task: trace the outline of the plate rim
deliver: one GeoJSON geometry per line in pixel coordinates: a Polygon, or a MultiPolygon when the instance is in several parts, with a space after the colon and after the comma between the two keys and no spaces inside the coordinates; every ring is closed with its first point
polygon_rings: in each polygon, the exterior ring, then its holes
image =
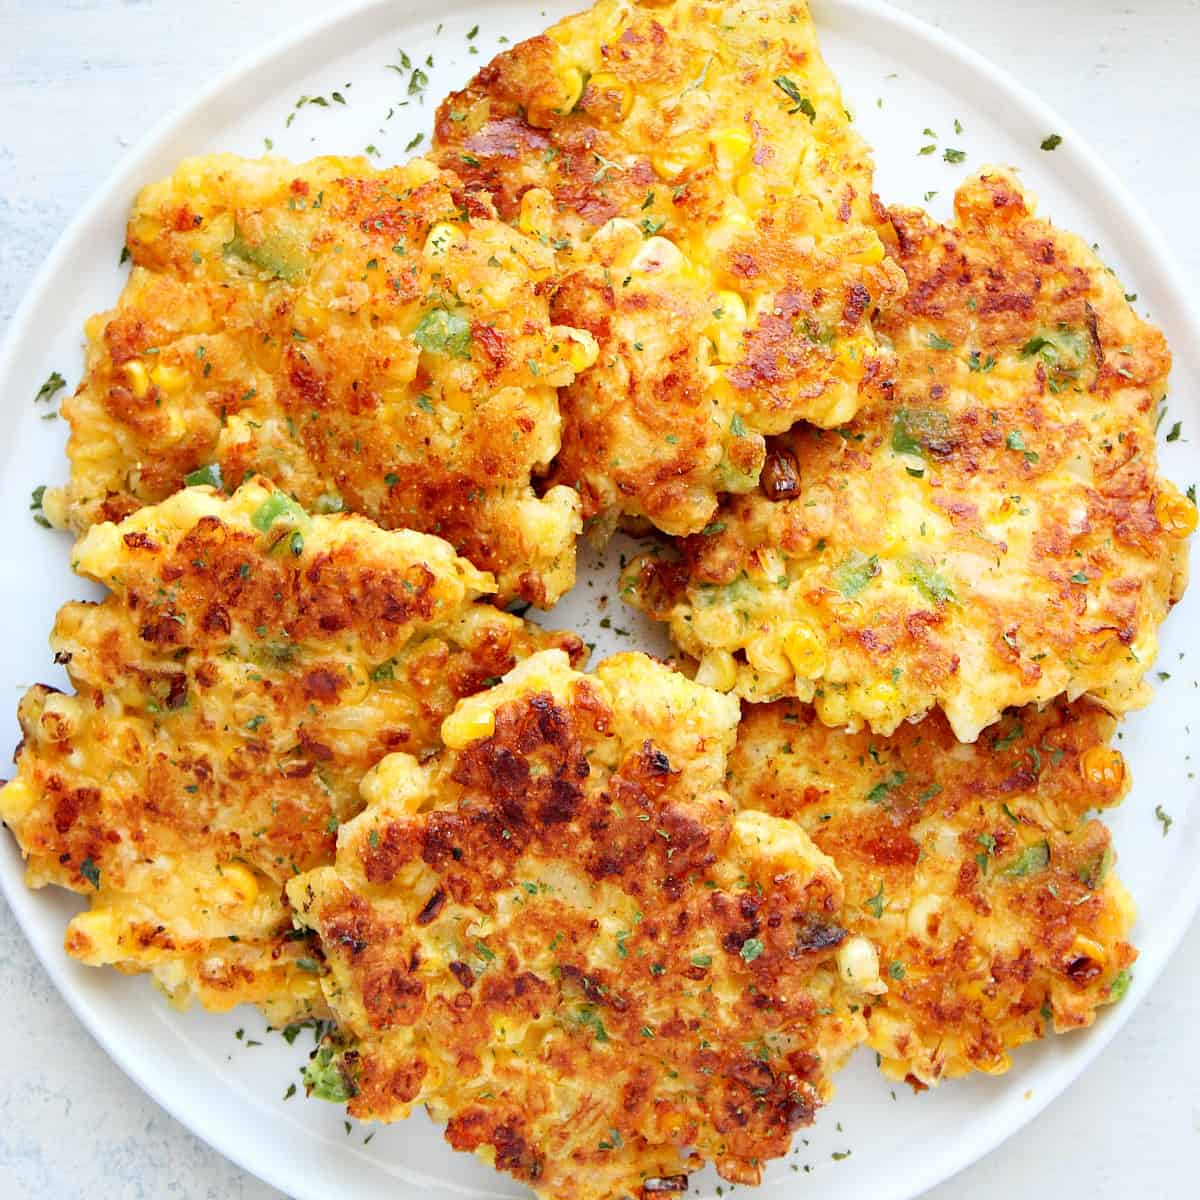
{"type": "MultiPolygon", "coordinates": [[[[1145,207],[1077,129],[1011,73],[954,36],[884,0],[808,0],[817,29],[870,22],[941,53],[947,63],[970,69],[983,86],[1011,101],[1014,110],[1063,137],[1057,152],[1083,181],[1095,187],[1101,205],[1118,211],[1132,241],[1124,256],[1136,257],[1141,277],[1157,276],[1160,294],[1170,301],[1177,330],[1173,341],[1195,348],[1200,363],[1200,322],[1190,286],[1145,207]]],[[[266,41],[258,50],[246,53],[153,123],[115,165],[60,234],[52,250],[27,286],[0,344],[0,380],[12,373],[20,346],[29,338],[34,316],[77,242],[116,192],[140,186],[131,182],[147,161],[164,150],[190,119],[265,68],[279,64],[289,53],[346,23],[402,17],[394,0],[353,0],[266,41]]],[[[1183,885],[1155,923],[1166,932],[1158,961],[1142,962],[1125,1000],[1076,1041],[1021,1109],[1006,1100],[987,1119],[976,1122],[884,1195],[882,1200],[910,1200],[949,1180],[1002,1145],[1073,1085],[1117,1036],[1147,997],[1200,911],[1200,860],[1197,856],[1183,885]]],[[[15,870],[0,864],[0,888],[29,945],[65,1003],[113,1064],[179,1123],[233,1163],[264,1182],[302,1200],[320,1200],[299,1164],[289,1170],[287,1158],[251,1150],[247,1141],[230,1136],[208,1114],[165,1086],[167,1079],[148,1070],[145,1061],[125,1052],[89,999],[69,978],[67,956],[44,957],[31,926],[37,894],[25,887],[20,857],[15,870]]]]}

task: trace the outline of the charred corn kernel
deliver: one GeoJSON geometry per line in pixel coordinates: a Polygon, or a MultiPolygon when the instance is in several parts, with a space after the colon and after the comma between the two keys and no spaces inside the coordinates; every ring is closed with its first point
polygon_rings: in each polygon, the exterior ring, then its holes
{"type": "Polygon", "coordinates": [[[599,350],[596,340],[589,332],[566,326],[553,326],[551,332],[561,350],[565,351],[567,360],[573,371],[579,373],[591,367],[597,361],[599,350]]]}
{"type": "Polygon", "coordinates": [[[616,75],[610,72],[598,72],[590,77],[587,83],[587,91],[597,97],[597,105],[605,115],[622,122],[629,114],[633,101],[633,90],[616,75]]]}
{"type": "Polygon", "coordinates": [[[1118,787],[1125,781],[1125,764],[1121,752],[1109,746],[1098,745],[1090,748],[1080,757],[1080,769],[1084,779],[1089,785],[1111,789],[1118,787]]]}
{"type": "Polygon", "coordinates": [[[682,268],[685,262],[683,254],[671,240],[660,236],[655,236],[646,240],[634,256],[629,266],[629,270],[634,273],[649,275],[665,274],[682,268]]]}
{"type": "Polygon", "coordinates": [[[696,682],[724,693],[731,691],[737,682],[737,664],[731,652],[724,650],[712,650],[702,656],[696,675],[696,682]]]}
{"type": "Polygon", "coordinates": [[[68,925],[65,943],[68,953],[88,963],[98,964],[110,961],[115,957],[119,943],[116,921],[111,911],[105,908],[96,908],[76,915],[68,925]]]}
{"type": "Polygon", "coordinates": [[[150,372],[150,379],[160,390],[169,395],[174,395],[184,390],[189,381],[189,376],[183,369],[177,366],[168,364],[163,364],[153,368],[150,372]]]}
{"type": "Polygon", "coordinates": [[[442,740],[448,748],[453,750],[462,749],[476,741],[491,737],[495,730],[495,714],[492,709],[478,705],[462,704],[452,713],[444,719],[441,728],[442,740]]]}
{"type": "Polygon", "coordinates": [[[739,168],[749,156],[752,146],[752,138],[749,129],[735,127],[719,131],[713,135],[712,142],[716,163],[721,172],[731,173],[739,168]]]}
{"type": "Polygon", "coordinates": [[[457,245],[462,237],[462,230],[447,222],[440,222],[433,225],[428,232],[424,245],[424,252],[426,256],[433,257],[445,256],[451,248],[457,245]]]}
{"type": "Polygon", "coordinates": [[[827,657],[823,640],[819,632],[810,624],[804,621],[797,621],[789,624],[784,630],[782,641],[784,651],[798,678],[818,678],[825,668],[827,657]]]}
{"type": "Polygon", "coordinates": [[[1076,936],[1072,944],[1072,954],[1077,958],[1088,958],[1101,967],[1106,966],[1108,959],[1108,952],[1102,944],[1091,938],[1081,934],[1076,936]]]}
{"type": "Polygon", "coordinates": [[[217,890],[226,903],[234,903],[248,906],[254,903],[259,894],[259,885],[253,872],[242,863],[230,862],[219,867],[220,883],[217,890]]]}
{"type": "Polygon", "coordinates": [[[1198,517],[1197,507],[1171,488],[1160,491],[1155,501],[1155,515],[1164,532],[1173,537],[1184,537],[1189,535],[1196,529],[1198,517]]]}
{"type": "Polygon", "coordinates": [[[124,364],[122,369],[125,375],[131,390],[136,398],[141,399],[148,394],[150,383],[149,374],[144,364],[140,360],[134,359],[124,364]]]}
{"type": "Polygon", "coordinates": [[[847,260],[864,265],[875,265],[882,261],[885,255],[885,249],[879,237],[872,231],[868,231],[862,247],[847,254],[847,260]]]}
{"type": "Polygon", "coordinates": [[[736,362],[741,356],[743,337],[748,319],[745,303],[737,292],[721,291],[717,295],[712,314],[712,321],[707,331],[708,336],[712,339],[718,361],[726,363],[736,362]]]}
{"type": "Polygon", "coordinates": [[[880,977],[878,955],[874,946],[866,937],[856,936],[847,940],[838,950],[837,961],[839,973],[844,983],[858,991],[878,994],[887,990],[880,977]]]}
{"type": "Polygon", "coordinates": [[[0,817],[10,823],[25,817],[36,804],[37,794],[22,778],[16,777],[0,788],[0,817]]]}

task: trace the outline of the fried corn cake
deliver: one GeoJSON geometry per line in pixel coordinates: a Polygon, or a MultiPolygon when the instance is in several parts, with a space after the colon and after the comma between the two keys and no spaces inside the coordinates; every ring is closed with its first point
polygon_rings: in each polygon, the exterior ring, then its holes
{"type": "Polygon", "coordinates": [[[786,1152],[793,1130],[808,1123],[830,1089],[828,1077],[863,1035],[862,1019],[842,998],[836,961],[846,946],[838,872],[795,823],[757,812],[734,815],[723,780],[738,718],[737,703],[639,654],[615,655],[587,676],[573,672],[562,652],[548,651],[520,663],[497,688],[462,702],[442,728],[447,751],[423,767],[404,753],[382,760],[363,787],[370,807],[339,832],[337,863],[292,880],[287,888],[298,922],[317,933],[326,958],[325,991],[345,1040],[316,1054],[307,1081],[318,1096],[346,1101],[360,1119],[399,1120],[420,1103],[447,1126],[447,1140],[524,1181],[546,1200],[584,1200],[686,1190],[688,1173],[710,1159],[726,1179],[757,1183],[765,1161],[786,1152]]]}
{"type": "Polygon", "coordinates": [[[548,606],[572,585],[579,505],[572,489],[556,486],[536,496],[530,481],[558,452],[561,424],[556,391],[596,355],[591,335],[550,325],[547,288],[554,252],[496,219],[488,201],[423,160],[379,171],[362,159],[320,158],[304,164],[219,155],[185,161],[170,178],[145,188],[136,199],[126,235],[133,271],[116,308],[89,321],[86,377],[62,409],[71,426],[71,483],[44,498],[48,517],[77,531],[168,497],[196,472],[236,485],[255,471],[268,476],[312,511],[359,511],[388,528],[410,528],[443,536],[477,566],[496,575],[500,594],[548,606]]]}
{"type": "Polygon", "coordinates": [[[794,820],[837,865],[845,881],[847,926],[870,949],[848,965],[855,986],[878,992],[866,1015],[870,1040],[886,1075],[925,1086],[976,1070],[992,1074],[1008,1069],[1011,1050],[1034,1039],[1092,1024],[1098,1008],[1123,996],[1136,953],[1128,941],[1134,905],[1111,868],[1114,858],[1107,829],[1086,812],[1118,803],[1127,789],[1123,759],[1108,743],[1116,721],[1092,702],[1059,700],[1041,711],[1034,706],[1013,712],[972,745],[958,743],[944,715],[936,713],[887,737],[832,730],[818,720],[811,707],[792,701],[747,706],[730,767],[731,792],[739,807],[794,820]]]}
{"type": "Polygon", "coordinates": [[[918,210],[892,209],[891,250],[908,275],[907,298],[877,324],[897,349],[897,367],[856,420],[832,432],[801,425],[772,443],[758,493],[728,499],[708,529],[670,552],[634,563],[623,584],[628,600],[667,622],[678,646],[700,662],[698,679],[759,702],[791,695],[814,703],[823,722],[885,733],[939,705],[960,740],[972,741],[1009,706],[1089,693],[1118,714],[1146,703],[1159,623],[1185,588],[1187,536],[1196,524],[1196,508],[1156,472],[1155,427],[1171,361],[1163,336],[1135,314],[1115,277],[1082,241],[1033,216],[1033,200],[1008,170],[990,168],[963,184],[955,199],[956,224],[942,228],[918,210]]]}
{"type": "Polygon", "coordinates": [[[114,524],[96,524],[75,547],[75,569],[112,590],[102,603],[69,603],[60,611],[51,640],[58,661],[65,664],[76,694],[37,685],[22,700],[16,777],[0,791],[0,814],[22,847],[30,886],[56,884],[84,894],[91,903],[67,928],[66,950],[87,963],[151,974],[174,1001],[218,1009],[256,1001],[276,1020],[303,1014],[321,1001],[312,950],[295,937],[282,889],[288,877],[333,859],[337,827],[362,807],[357,785],[371,766],[398,748],[420,756],[440,744],[439,725],[460,698],[479,690],[534,650],[553,645],[581,658],[582,644],[572,635],[551,635],[476,600],[495,585],[438,538],[408,531],[384,532],[358,516],[307,516],[291,499],[258,478],[227,499],[208,487],[191,488],[114,524]]]}
{"type": "Polygon", "coordinates": [[[564,437],[553,478],[579,488],[586,518],[608,529],[619,514],[644,517],[673,535],[697,532],[708,523],[720,492],[752,490],[763,462],[763,435],[780,433],[799,419],[834,427],[851,418],[863,399],[863,384],[889,363],[872,331],[872,311],[902,290],[904,276],[886,256],[871,203],[872,168],[868,146],[853,130],[836,81],[820,55],[807,5],[773,0],[630,2],[605,0],[500,55],[438,109],[434,149],[439,162],[494,198],[500,214],[556,247],[564,279],[551,308],[556,320],[591,331],[600,346],[599,362],[563,392],[564,437]]]}

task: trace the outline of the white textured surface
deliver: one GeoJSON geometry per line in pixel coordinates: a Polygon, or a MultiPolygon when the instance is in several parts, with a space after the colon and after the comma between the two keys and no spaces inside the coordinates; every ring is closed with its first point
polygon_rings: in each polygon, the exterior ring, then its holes
{"type": "MultiPolygon", "coordinates": [[[[202,4],[145,0],[0,0],[0,331],[62,228],[150,120],[186,100],[198,86],[238,56],[328,7],[313,0],[207,0],[202,4]]],[[[947,29],[1013,72],[1080,128],[1132,186],[1175,246],[1187,276],[1200,275],[1200,239],[1193,213],[1200,177],[1193,130],[1200,126],[1200,94],[1191,86],[1200,51],[1200,0],[1144,0],[1138,5],[1102,0],[1010,0],[1004,5],[905,0],[901,6],[947,29]]],[[[137,1090],[93,1043],[55,993],[0,900],[0,1010],[5,1016],[5,1071],[0,1079],[0,1196],[266,1200],[280,1195],[209,1151],[137,1090]]],[[[1187,1196],[1194,1188],[1194,1163],[1200,1148],[1200,1094],[1193,1073],[1200,1056],[1200,1000],[1188,985],[1200,975],[1200,929],[1195,929],[1157,987],[1102,1059],[1037,1121],[976,1167],[930,1194],[932,1200],[1008,1200],[1020,1194],[1086,1200],[1135,1194],[1187,1196]]],[[[17,581],[7,581],[9,605],[20,603],[17,581]]]]}

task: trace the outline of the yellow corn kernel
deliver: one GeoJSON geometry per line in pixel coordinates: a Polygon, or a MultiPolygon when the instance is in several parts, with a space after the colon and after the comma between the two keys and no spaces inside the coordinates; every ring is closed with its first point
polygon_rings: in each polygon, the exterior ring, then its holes
{"type": "Polygon", "coordinates": [[[25,780],[18,776],[0,788],[0,815],[6,822],[11,824],[22,819],[31,811],[37,801],[37,793],[25,780]]]}
{"type": "Polygon", "coordinates": [[[425,773],[414,757],[401,751],[384,756],[363,778],[359,786],[360,794],[368,806],[387,804],[389,808],[412,814],[418,812],[428,796],[428,785],[425,773]]]}
{"type": "Polygon", "coordinates": [[[161,391],[169,395],[179,394],[187,385],[189,380],[188,373],[178,366],[167,364],[162,364],[153,368],[150,372],[150,379],[161,391]]]}
{"type": "Polygon", "coordinates": [[[881,681],[866,687],[863,698],[866,702],[884,709],[894,704],[898,696],[897,689],[890,682],[881,681]]]}
{"type": "Polygon", "coordinates": [[[724,173],[732,173],[745,161],[751,152],[753,142],[749,129],[734,127],[716,132],[711,139],[717,166],[724,173]]]}
{"type": "Polygon", "coordinates": [[[545,127],[551,124],[554,116],[566,116],[574,109],[582,95],[586,80],[585,72],[574,66],[567,66],[561,72],[558,79],[559,87],[556,95],[552,97],[534,98],[529,104],[527,112],[528,123],[536,127],[545,127]]]}
{"type": "Polygon", "coordinates": [[[444,719],[441,728],[442,740],[448,748],[453,750],[462,749],[476,741],[491,737],[495,730],[495,714],[492,709],[478,705],[461,704],[458,708],[444,719]]]}
{"type": "Polygon", "coordinates": [[[462,235],[461,229],[447,222],[440,222],[433,225],[428,232],[424,245],[424,254],[429,257],[437,257],[444,256],[459,243],[462,235]]]}
{"type": "Polygon", "coordinates": [[[582,95],[587,79],[583,71],[577,67],[569,66],[561,74],[559,80],[561,87],[561,98],[558,107],[558,112],[563,115],[570,113],[575,107],[582,95]]]}
{"type": "Polygon", "coordinates": [[[660,1133],[666,1142],[678,1142],[683,1136],[688,1126],[687,1118],[681,1113],[677,1111],[671,1111],[661,1118],[659,1122],[660,1133]]]}
{"type": "Polygon", "coordinates": [[[1190,535],[1196,529],[1198,517],[1197,508],[1172,488],[1164,488],[1157,496],[1155,502],[1155,515],[1164,532],[1173,537],[1184,537],[1190,535]]]}
{"type": "Polygon", "coordinates": [[[681,269],[685,264],[685,259],[681,250],[669,239],[659,236],[655,236],[646,240],[635,254],[629,265],[629,270],[634,273],[646,275],[666,274],[681,269]]]}
{"type": "Polygon", "coordinates": [[[1086,782],[1093,786],[1111,789],[1119,787],[1124,781],[1126,772],[1123,756],[1119,750],[1105,745],[1098,745],[1090,748],[1081,756],[1080,763],[1081,774],[1086,782]]]}
{"type": "Polygon", "coordinates": [[[220,881],[218,892],[224,902],[228,904],[240,904],[250,906],[259,896],[259,886],[253,871],[243,864],[236,862],[228,862],[219,867],[220,881]]]}
{"type": "Polygon", "coordinates": [[[124,364],[122,369],[135,397],[139,399],[145,398],[148,393],[150,385],[150,379],[146,367],[140,360],[134,359],[124,364]]]}
{"type": "Polygon", "coordinates": [[[1000,1075],[1005,1073],[1010,1069],[1012,1060],[1007,1053],[1000,1051],[991,1059],[973,1059],[972,1064],[976,1070],[989,1075],[1000,1075]]]}
{"type": "Polygon", "coordinates": [[[732,653],[726,650],[712,650],[703,655],[696,673],[696,682],[724,693],[730,692],[737,682],[737,665],[732,653]]]}
{"type": "Polygon", "coordinates": [[[304,294],[296,302],[293,309],[293,317],[297,324],[307,333],[324,331],[328,327],[329,315],[327,308],[308,294],[304,294]]]}
{"type": "Polygon", "coordinates": [[[64,947],[70,955],[92,965],[101,965],[117,958],[120,941],[115,919],[111,911],[105,908],[98,908],[78,913],[68,924],[64,947]]]}
{"type": "Polygon", "coordinates": [[[535,188],[526,192],[521,198],[518,219],[518,227],[525,234],[535,236],[543,231],[549,226],[552,215],[552,197],[545,189],[535,188]]]}
{"type": "Polygon", "coordinates": [[[676,142],[668,147],[655,153],[651,159],[652,166],[661,179],[674,179],[699,162],[708,147],[702,147],[698,144],[676,142]]]}
{"type": "Polygon", "coordinates": [[[553,326],[551,332],[561,349],[565,349],[567,360],[572,370],[577,374],[591,367],[598,358],[599,348],[595,338],[589,332],[568,326],[553,326]]]}
{"type": "Polygon", "coordinates": [[[711,322],[706,333],[713,341],[718,361],[728,363],[736,362],[741,356],[743,335],[748,321],[746,306],[740,295],[732,291],[722,291],[717,294],[711,322]]]}
{"type": "Polygon", "coordinates": [[[1108,953],[1104,946],[1095,940],[1085,935],[1080,934],[1075,937],[1072,946],[1072,953],[1077,958],[1088,958],[1102,968],[1108,963],[1108,953]]]}
{"type": "Polygon", "coordinates": [[[746,207],[752,211],[756,211],[764,205],[767,199],[767,186],[765,176],[759,171],[747,171],[738,178],[735,186],[736,194],[746,207]]]}
{"type": "Polygon", "coordinates": [[[823,673],[827,660],[826,650],[821,635],[812,625],[805,621],[795,621],[785,627],[782,639],[783,649],[798,678],[810,679],[817,678],[823,673]]]}
{"type": "Polygon", "coordinates": [[[610,72],[599,72],[591,76],[587,83],[587,90],[597,96],[597,105],[605,116],[615,117],[616,121],[624,121],[629,114],[633,101],[633,90],[616,75],[610,72]]]}
{"type": "Polygon", "coordinates": [[[864,265],[875,265],[882,261],[885,255],[885,249],[879,237],[872,231],[866,231],[866,244],[859,249],[848,253],[846,257],[849,261],[864,265]]]}

